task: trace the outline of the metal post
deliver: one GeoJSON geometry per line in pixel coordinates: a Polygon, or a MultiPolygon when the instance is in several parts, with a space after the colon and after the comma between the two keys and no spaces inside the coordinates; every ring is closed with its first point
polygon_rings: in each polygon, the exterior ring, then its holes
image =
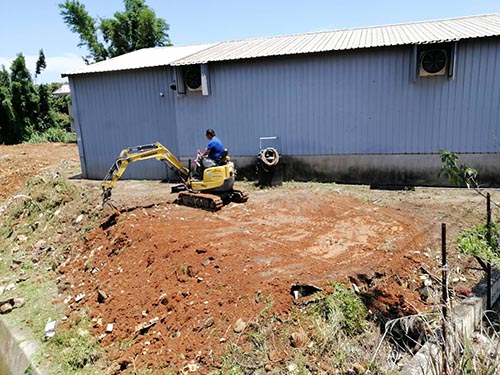
{"type": "MultiPolygon", "coordinates": [[[[486,241],[488,246],[491,247],[491,230],[492,226],[491,221],[491,202],[490,193],[487,193],[487,215],[486,230],[487,228],[486,235],[486,241]]],[[[486,272],[487,284],[487,310],[490,310],[492,307],[492,299],[491,268],[491,262],[488,260],[486,272]]]]}
{"type": "Polygon", "coordinates": [[[443,339],[442,346],[443,374],[446,375],[447,373],[447,328],[448,306],[449,298],[448,294],[447,279],[448,275],[447,264],[446,237],[446,224],[442,222],[442,282],[442,324],[442,331],[443,339]]]}
{"type": "Polygon", "coordinates": [[[492,227],[491,216],[491,202],[490,193],[487,193],[487,219],[486,226],[487,230],[486,235],[486,239],[489,246],[491,246],[491,231],[492,227]]]}

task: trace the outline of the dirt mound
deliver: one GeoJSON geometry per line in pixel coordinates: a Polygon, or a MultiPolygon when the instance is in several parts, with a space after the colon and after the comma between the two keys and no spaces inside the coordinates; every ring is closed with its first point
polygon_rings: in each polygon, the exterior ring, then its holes
{"type": "Polygon", "coordinates": [[[91,310],[95,333],[123,365],[134,359],[139,364],[155,367],[159,364],[176,367],[191,360],[213,365],[224,352],[226,343],[235,337],[234,326],[238,319],[248,321],[264,308],[266,301],[276,313],[286,313],[295,301],[290,292],[292,284],[312,284],[328,290],[330,281],[339,281],[356,283],[373,314],[388,317],[402,316],[426,308],[415,290],[418,286],[418,269],[424,257],[419,252],[425,239],[420,229],[419,220],[409,212],[372,205],[333,190],[314,190],[307,187],[297,187],[284,190],[255,191],[247,204],[230,204],[217,214],[166,203],[148,209],[140,208],[115,215],[101,227],[88,235],[84,251],[76,262],[65,268],[66,278],[77,286],[73,293],[86,296],[73,306],[80,309],[82,303],[91,310]],[[123,352],[117,348],[125,342],[130,344],[123,352]],[[108,324],[113,324],[113,331],[106,333],[108,324]]]}

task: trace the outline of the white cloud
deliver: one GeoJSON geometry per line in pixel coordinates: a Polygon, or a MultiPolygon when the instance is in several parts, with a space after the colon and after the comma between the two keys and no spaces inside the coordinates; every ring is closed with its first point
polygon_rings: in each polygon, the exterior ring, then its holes
{"type": "MultiPolygon", "coordinates": [[[[36,79],[37,83],[41,83],[62,82],[68,80],[65,78],[61,78],[61,73],[69,72],[85,64],[80,55],[68,53],[61,56],[46,56],[46,63],[47,67],[36,79]]],[[[30,71],[33,77],[36,66],[36,62],[38,59],[38,55],[26,55],[25,58],[27,67],[30,71]]],[[[12,62],[15,58],[0,57],[0,66],[5,65],[6,69],[9,70],[12,62]]]]}

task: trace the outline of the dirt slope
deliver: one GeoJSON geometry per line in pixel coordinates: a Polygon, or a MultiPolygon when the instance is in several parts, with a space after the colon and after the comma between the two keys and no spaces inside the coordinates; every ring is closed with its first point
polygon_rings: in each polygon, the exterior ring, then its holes
{"type": "Polygon", "coordinates": [[[0,187],[0,203],[20,190],[25,184],[29,177],[35,176],[52,167],[61,163],[75,163],[79,161],[78,150],[76,145],[71,145],[59,143],[54,143],[50,144],[25,144],[9,146],[0,145],[0,187]]]}
{"type": "MultiPolygon", "coordinates": [[[[426,310],[431,304],[422,300],[417,290],[422,284],[422,267],[439,276],[440,222],[450,223],[450,237],[480,217],[481,198],[468,191],[452,189],[418,189],[414,192],[371,191],[366,187],[329,184],[288,184],[282,188],[259,190],[243,184],[250,192],[250,200],[244,204],[230,204],[218,212],[212,213],[176,205],[168,184],[122,181],[115,189],[112,202],[120,209],[119,214],[106,207],[101,226],[87,234],[84,243],[74,245],[81,250],[64,265],[62,282],[74,286],[60,299],[72,298],[68,304],[72,310],[89,308],[95,335],[122,369],[132,362],[139,367],[181,367],[193,361],[202,366],[201,373],[217,363],[229,343],[239,338],[234,329],[238,319],[248,322],[268,304],[277,314],[287,314],[295,301],[290,292],[292,284],[313,284],[328,291],[331,280],[358,285],[375,319],[382,320],[426,310]]],[[[54,145],[23,145],[12,147],[0,147],[0,164],[3,199],[17,192],[29,175],[38,173],[53,164],[78,161],[76,146],[54,145]]],[[[453,253],[450,262],[464,273],[472,261],[453,253]]],[[[84,187],[95,190],[99,183],[90,181],[74,181],[84,187]]],[[[469,286],[477,274],[467,275],[469,286]]]]}

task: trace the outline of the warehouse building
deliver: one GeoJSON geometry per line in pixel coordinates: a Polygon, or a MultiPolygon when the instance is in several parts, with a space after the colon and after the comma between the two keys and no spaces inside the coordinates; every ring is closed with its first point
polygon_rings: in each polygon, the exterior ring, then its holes
{"type": "MultiPolygon", "coordinates": [[[[397,185],[446,185],[447,181],[437,177],[441,165],[439,149],[456,152],[462,162],[478,169],[480,182],[485,186],[500,186],[500,13],[443,20],[231,41],[202,45],[144,49],[62,74],[69,77],[83,178],[102,179],[122,148],[159,141],[184,161],[194,157],[197,150],[206,147],[205,129],[214,128],[229,150],[241,176],[252,178],[258,153],[263,147],[272,146],[279,151],[285,179],[397,185]]],[[[172,177],[163,163],[149,160],[129,166],[125,178],[150,179],[167,179],[172,177]]]]}

